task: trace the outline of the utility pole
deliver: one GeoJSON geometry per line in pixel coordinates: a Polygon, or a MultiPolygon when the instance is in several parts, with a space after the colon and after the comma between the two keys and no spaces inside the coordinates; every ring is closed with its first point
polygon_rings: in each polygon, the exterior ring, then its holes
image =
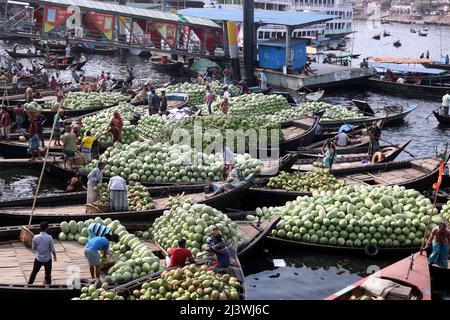
{"type": "Polygon", "coordinates": [[[243,3],[243,25],[244,29],[243,32],[244,40],[243,38],[244,46],[243,45],[244,54],[245,81],[250,85],[253,85],[254,81],[254,73],[255,57],[254,59],[256,53],[254,48],[255,46],[255,39],[254,34],[255,30],[254,21],[254,0],[244,0],[243,3]]]}

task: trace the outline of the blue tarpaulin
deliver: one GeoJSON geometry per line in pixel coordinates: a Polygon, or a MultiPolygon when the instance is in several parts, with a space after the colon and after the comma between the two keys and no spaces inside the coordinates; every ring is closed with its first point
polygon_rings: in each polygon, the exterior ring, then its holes
{"type": "Polygon", "coordinates": [[[426,68],[420,65],[408,65],[402,64],[380,63],[369,63],[369,65],[376,68],[377,69],[381,69],[381,71],[384,71],[389,70],[395,73],[418,73],[436,75],[442,74],[448,71],[444,70],[431,68],[426,68]]]}

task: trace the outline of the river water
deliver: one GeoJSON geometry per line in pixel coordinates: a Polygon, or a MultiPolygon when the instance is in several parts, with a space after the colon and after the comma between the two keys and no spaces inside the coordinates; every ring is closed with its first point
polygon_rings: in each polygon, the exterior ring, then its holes
{"type": "MultiPolygon", "coordinates": [[[[385,258],[378,260],[343,255],[327,254],[295,249],[275,247],[267,243],[242,262],[246,276],[248,299],[322,299],[363,277],[369,275],[372,271],[385,266],[403,257],[385,258]]],[[[407,150],[417,157],[434,154],[434,146],[442,148],[449,139],[450,129],[440,128],[433,116],[425,118],[440,104],[420,99],[404,99],[375,92],[360,90],[343,89],[326,94],[324,101],[336,104],[350,105],[352,99],[366,100],[373,106],[382,107],[385,103],[414,104],[418,106],[409,116],[404,124],[396,127],[383,129],[383,139],[393,143],[400,143],[412,138],[412,141],[407,150]]],[[[395,24],[391,26],[381,25],[375,30],[372,22],[368,23],[356,21],[355,26],[358,32],[349,38],[347,48],[355,53],[362,53],[361,57],[374,56],[417,57],[428,49],[433,59],[440,60],[442,38],[442,53],[450,53],[449,27],[429,26],[429,37],[421,37],[409,32],[410,25],[395,24]],[[378,41],[371,38],[375,33],[382,32],[385,28],[393,35],[378,41]],[[396,49],[392,44],[398,37],[403,45],[396,49]]],[[[153,71],[147,61],[137,57],[127,56],[125,60],[114,57],[88,56],[89,61],[85,68],[87,76],[99,75],[101,71],[110,72],[115,77],[122,78],[126,76],[127,66],[133,66],[137,78],[150,79],[156,86],[168,82],[171,78],[153,71]]],[[[35,172],[23,171],[11,172],[0,168],[0,188],[3,192],[3,196],[17,195],[30,196],[35,189],[37,177],[35,172]]],[[[45,192],[60,192],[63,187],[60,182],[45,179],[45,192]]],[[[61,79],[70,79],[70,72],[61,72],[61,79]]],[[[404,152],[399,158],[409,158],[404,152]]]]}

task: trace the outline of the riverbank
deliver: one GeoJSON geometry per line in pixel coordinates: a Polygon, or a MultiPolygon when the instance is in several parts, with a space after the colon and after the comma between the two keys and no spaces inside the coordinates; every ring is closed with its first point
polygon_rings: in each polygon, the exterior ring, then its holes
{"type": "MultiPolygon", "coordinates": [[[[450,16],[446,16],[426,15],[420,17],[416,17],[408,14],[390,14],[382,16],[382,20],[385,21],[405,24],[428,25],[441,25],[450,26],[450,16]]],[[[366,18],[360,17],[362,18],[355,17],[354,20],[365,21],[370,20],[374,20],[370,17],[366,18]]]]}

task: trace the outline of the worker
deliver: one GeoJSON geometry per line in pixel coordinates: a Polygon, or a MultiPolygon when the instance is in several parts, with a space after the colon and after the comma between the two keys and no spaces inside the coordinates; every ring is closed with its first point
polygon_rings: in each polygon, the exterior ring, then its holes
{"type": "Polygon", "coordinates": [[[5,140],[9,142],[10,141],[10,137],[11,127],[12,122],[6,107],[3,107],[1,112],[0,115],[0,126],[1,136],[4,137],[5,140]]]}
{"type": "Polygon", "coordinates": [[[213,237],[213,245],[209,247],[208,247],[207,251],[214,253],[216,256],[217,262],[218,263],[211,268],[217,273],[220,273],[227,272],[230,264],[230,253],[228,248],[226,244],[223,239],[222,234],[219,233],[213,237]]]}
{"type": "Polygon", "coordinates": [[[450,236],[450,230],[448,230],[445,222],[441,222],[438,226],[434,227],[428,240],[425,246],[421,251],[427,249],[432,248],[432,252],[429,257],[428,260],[430,264],[435,264],[444,269],[448,269],[448,259],[450,236]]]}
{"type": "Polygon", "coordinates": [[[165,115],[167,111],[168,104],[167,99],[167,97],[164,90],[162,92],[161,90],[160,105],[160,115],[165,115]]]}
{"type": "Polygon", "coordinates": [[[342,147],[344,147],[351,143],[351,141],[348,136],[345,132],[341,131],[335,136],[334,140],[337,146],[342,147]]]}
{"type": "Polygon", "coordinates": [[[447,90],[447,92],[442,98],[442,113],[444,116],[448,116],[449,115],[450,101],[450,90],[447,90]]]}
{"type": "Polygon", "coordinates": [[[231,96],[228,90],[228,86],[227,85],[224,89],[223,98],[223,100],[221,104],[221,109],[222,113],[226,114],[228,113],[229,101],[229,100],[231,96]]]}
{"type": "Polygon", "coordinates": [[[260,88],[262,91],[267,90],[268,86],[267,88],[268,81],[266,76],[264,72],[262,70],[260,73],[260,88]]]}
{"type": "Polygon", "coordinates": [[[25,98],[27,103],[29,103],[33,101],[33,90],[31,84],[29,84],[25,92],[25,98]]]}
{"type": "Polygon", "coordinates": [[[369,66],[368,67],[368,63],[366,59],[367,58],[363,58],[362,62],[360,64],[360,68],[368,68],[369,66]]]}
{"type": "Polygon", "coordinates": [[[404,77],[403,76],[403,75],[399,77],[396,82],[398,84],[405,84],[406,81],[404,77]]]}
{"type": "Polygon", "coordinates": [[[107,235],[105,234],[109,234],[114,240],[114,242],[117,242],[116,237],[109,227],[99,223],[91,223],[88,227],[88,239],[91,240],[92,238],[99,237],[103,237],[107,235]]]}
{"type": "Polygon", "coordinates": [[[84,160],[88,163],[92,161],[92,148],[93,144],[96,139],[96,136],[93,136],[90,131],[87,131],[85,137],[82,139],[81,146],[80,146],[84,160]]]}
{"type": "Polygon", "coordinates": [[[192,263],[195,263],[195,259],[193,258],[191,250],[189,250],[186,246],[186,240],[182,238],[182,239],[178,240],[178,246],[176,247],[172,247],[169,251],[168,259],[166,258],[166,262],[168,268],[179,267],[181,267],[185,265],[187,260],[192,263]],[[169,263],[167,263],[167,259],[168,261],[169,259],[169,263]]]}
{"type": "Polygon", "coordinates": [[[112,132],[111,133],[113,137],[113,141],[116,142],[121,140],[121,138],[123,127],[123,121],[118,112],[117,111],[113,113],[113,117],[110,123],[108,128],[108,132],[112,132]]]}
{"type": "Polygon", "coordinates": [[[102,182],[103,176],[103,172],[105,165],[104,163],[100,162],[96,165],[98,166],[91,170],[91,171],[88,176],[87,191],[87,204],[91,204],[95,202],[96,201],[98,196],[98,192],[95,190],[97,185],[102,182]]]}
{"type": "Polygon", "coordinates": [[[322,148],[322,152],[324,155],[323,163],[326,168],[332,169],[332,166],[337,157],[336,145],[333,143],[331,139],[327,139],[327,141],[323,144],[322,148]]]}
{"type": "Polygon", "coordinates": [[[215,96],[211,89],[210,85],[206,86],[205,102],[207,106],[208,113],[210,116],[213,112],[212,108],[212,104],[214,100],[215,96]]]}
{"type": "Polygon", "coordinates": [[[445,64],[448,65],[449,65],[450,61],[449,62],[449,57],[448,53],[445,57],[445,64]]]}
{"type": "Polygon", "coordinates": [[[240,168],[233,166],[231,170],[229,170],[227,178],[222,182],[215,182],[210,185],[211,188],[214,193],[205,197],[210,198],[224,192],[226,192],[235,188],[242,184],[245,180],[245,178],[240,168]]]}
{"type": "Polygon", "coordinates": [[[223,71],[223,80],[225,85],[228,85],[232,83],[231,76],[231,72],[229,68],[227,66],[223,71]]]}
{"type": "Polygon", "coordinates": [[[65,49],[65,57],[68,58],[71,56],[71,50],[69,45],[67,45],[67,47],[65,49]]]}
{"type": "Polygon", "coordinates": [[[108,187],[110,202],[110,208],[112,212],[123,212],[129,210],[128,204],[127,191],[127,187],[126,180],[117,174],[116,176],[111,177],[109,182],[108,187]]]}
{"type": "Polygon", "coordinates": [[[380,147],[379,144],[379,140],[381,137],[381,128],[378,126],[377,121],[373,121],[372,126],[368,128],[367,132],[368,132],[370,140],[369,141],[369,148],[368,152],[369,156],[373,156],[375,152],[379,151],[380,147]]]}
{"type": "Polygon", "coordinates": [[[79,63],[84,63],[86,60],[86,58],[84,54],[82,52],[79,60],[79,63]]]}
{"type": "Polygon", "coordinates": [[[66,192],[76,192],[86,190],[88,189],[84,186],[81,173],[78,172],[78,173],[67,182],[67,187],[66,192]]]}
{"type": "Polygon", "coordinates": [[[14,117],[17,130],[19,131],[22,129],[22,125],[24,122],[25,113],[23,107],[22,109],[22,104],[19,103],[15,108],[14,111],[14,117]]]}
{"type": "Polygon", "coordinates": [[[37,133],[37,125],[35,120],[34,117],[30,117],[29,122],[30,122],[29,133],[28,132],[29,138],[29,144],[28,153],[31,154],[31,161],[33,161],[37,159],[41,159],[39,152],[39,137],[37,133]]]}
{"type": "Polygon", "coordinates": [[[102,255],[105,259],[107,256],[107,252],[110,245],[110,241],[118,242],[117,235],[106,234],[103,238],[98,236],[89,240],[85,247],[84,254],[88,261],[91,276],[97,280],[97,282],[100,282],[100,265],[101,261],[99,251],[102,251],[102,255]]]}
{"type": "Polygon", "coordinates": [[[78,140],[76,135],[74,132],[73,128],[69,127],[67,127],[67,129],[64,135],[62,136],[61,141],[63,142],[64,164],[64,169],[68,168],[67,167],[67,163],[69,165],[69,169],[72,169],[75,156],[75,152],[76,152],[78,148],[77,143],[78,140]]]}
{"type": "Polygon", "coordinates": [[[36,251],[36,256],[33,264],[33,268],[29,279],[28,284],[33,284],[38,273],[43,265],[45,269],[45,277],[44,284],[51,285],[52,259],[52,254],[54,261],[58,261],[57,260],[56,252],[54,246],[53,238],[47,233],[49,226],[48,222],[42,221],[40,224],[40,234],[33,237],[32,244],[32,250],[36,251]]]}
{"type": "Polygon", "coordinates": [[[63,127],[63,122],[62,118],[64,111],[64,110],[60,108],[57,112],[54,117],[54,146],[61,146],[60,140],[61,136],[61,131],[63,127]]]}
{"type": "Polygon", "coordinates": [[[151,96],[149,99],[149,107],[152,108],[148,111],[150,111],[150,115],[153,114],[158,114],[160,109],[160,98],[158,94],[156,92],[154,88],[152,88],[151,91],[151,96]]]}

